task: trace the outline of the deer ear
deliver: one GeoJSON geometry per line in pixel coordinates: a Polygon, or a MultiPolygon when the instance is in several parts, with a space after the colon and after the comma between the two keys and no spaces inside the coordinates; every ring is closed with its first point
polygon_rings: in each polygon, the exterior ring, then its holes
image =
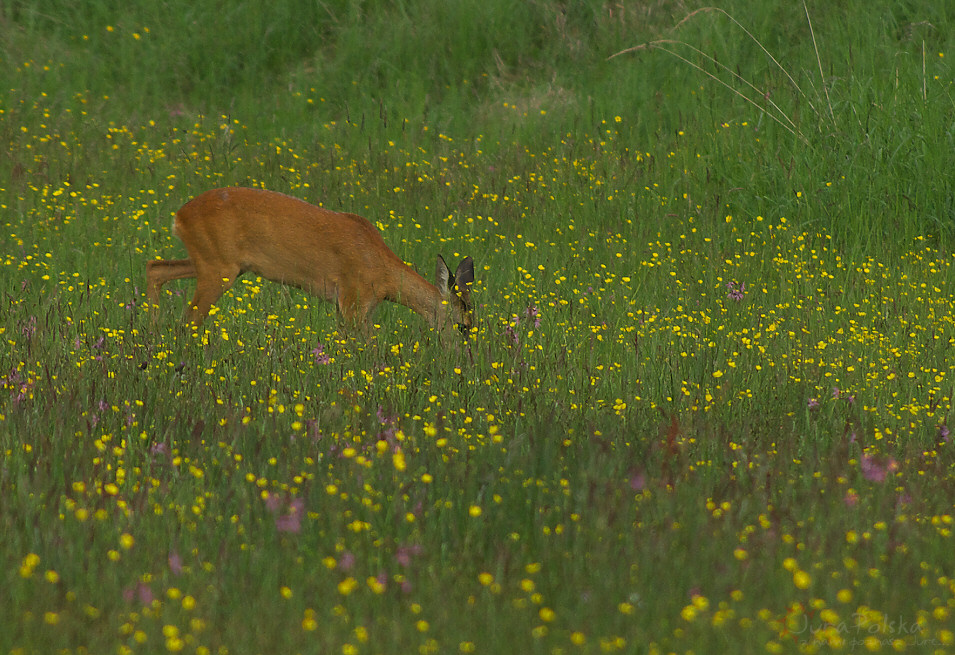
{"type": "Polygon", "coordinates": [[[461,261],[458,266],[455,275],[456,282],[454,284],[457,294],[460,298],[466,307],[471,308],[471,301],[470,286],[474,279],[473,259],[469,255],[461,261]]]}
{"type": "Polygon", "coordinates": [[[473,261],[471,257],[467,256],[459,263],[454,277],[459,290],[463,292],[468,284],[469,286],[474,280],[474,274],[473,261]]]}
{"type": "Polygon", "coordinates": [[[442,296],[448,296],[450,287],[454,284],[454,277],[451,272],[443,257],[439,254],[437,258],[435,278],[436,282],[436,286],[442,296]]]}

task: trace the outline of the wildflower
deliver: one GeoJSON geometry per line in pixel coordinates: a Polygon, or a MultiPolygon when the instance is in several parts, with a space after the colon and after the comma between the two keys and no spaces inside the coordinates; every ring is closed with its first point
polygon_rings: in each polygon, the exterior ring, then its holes
{"type": "Polygon", "coordinates": [[[341,595],[346,596],[350,594],[355,590],[358,585],[357,581],[353,577],[348,577],[340,582],[337,586],[338,591],[341,595]]]}
{"type": "Polygon", "coordinates": [[[301,521],[304,510],[304,499],[300,498],[295,498],[290,500],[285,508],[282,507],[283,504],[279,496],[275,494],[269,494],[266,500],[266,507],[275,515],[275,525],[278,532],[300,533],[301,527],[301,521]]]}
{"type": "Polygon", "coordinates": [[[817,410],[820,406],[818,399],[814,398],[809,398],[807,402],[807,406],[809,410],[814,411],[812,410],[817,410]]]}
{"type": "Polygon", "coordinates": [[[898,466],[896,462],[893,458],[889,458],[882,464],[874,457],[863,453],[860,463],[860,468],[864,478],[870,481],[877,482],[884,482],[888,473],[897,470],[898,466]]]}
{"type": "Polygon", "coordinates": [[[280,532],[300,533],[301,528],[301,519],[304,512],[304,499],[300,498],[296,498],[289,501],[288,512],[275,518],[276,529],[280,532]]]}
{"type": "Polygon", "coordinates": [[[832,394],[833,399],[844,399],[850,404],[854,404],[854,396],[850,394],[845,393],[837,387],[833,387],[832,394]]]}
{"type": "Polygon", "coordinates": [[[317,630],[318,624],[315,618],[315,612],[311,609],[307,609],[304,614],[302,622],[302,628],[307,631],[312,631],[317,630]]]}
{"type": "Polygon", "coordinates": [[[20,575],[24,578],[28,578],[32,576],[34,570],[40,561],[39,556],[33,553],[29,553],[23,560],[20,567],[20,575]]]}
{"type": "Polygon", "coordinates": [[[405,567],[410,566],[413,557],[421,554],[422,550],[421,546],[417,544],[415,544],[408,546],[399,546],[395,554],[395,559],[400,566],[405,567]]]}
{"type": "Polygon", "coordinates": [[[385,573],[380,573],[377,577],[373,576],[369,576],[366,581],[369,588],[374,594],[381,594],[387,589],[387,577],[385,573]]]}
{"type": "Polygon", "coordinates": [[[519,319],[515,319],[514,323],[508,325],[505,330],[506,335],[511,344],[515,346],[519,345],[519,337],[515,329],[519,319]]]}
{"type": "Polygon", "coordinates": [[[31,316],[26,323],[21,324],[20,329],[21,333],[29,339],[35,334],[36,330],[36,326],[37,320],[35,316],[31,316]]]}
{"type": "Polygon", "coordinates": [[[143,582],[139,582],[133,587],[129,587],[123,591],[123,597],[126,602],[132,602],[137,598],[142,605],[150,605],[154,599],[153,593],[149,585],[143,582]]]}
{"type": "Polygon", "coordinates": [[[376,413],[379,424],[382,428],[378,434],[378,440],[393,444],[395,439],[397,416],[395,415],[386,414],[382,406],[379,405],[376,413]]]}
{"type": "Polygon", "coordinates": [[[171,572],[175,575],[180,575],[183,570],[183,566],[181,556],[175,551],[170,551],[168,558],[168,564],[171,572]]]}
{"type": "Polygon", "coordinates": [[[328,354],[324,352],[324,347],[320,342],[316,348],[312,349],[311,353],[314,357],[315,363],[318,364],[325,365],[329,364],[331,360],[328,354]]]}
{"type": "Polygon", "coordinates": [[[354,554],[350,552],[346,551],[340,557],[337,564],[339,569],[346,572],[351,570],[355,564],[356,558],[354,554]]]}
{"type": "Polygon", "coordinates": [[[629,482],[630,488],[634,491],[642,491],[647,486],[645,473],[641,470],[632,470],[630,475],[629,482]]]}
{"type": "Polygon", "coordinates": [[[732,281],[727,283],[726,287],[728,290],[727,297],[739,303],[743,298],[746,286],[745,283],[739,283],[732,281]]]}
{"type": "Polygon", "coordinates": [[[396,449],[392,456],[394,468],[399,472],[406,470],[407,465],[404,457],[404,453],[400,449],[396,449]]]}
{"type": "Polygon", "coordinates": [[[811,578],[807,572],[797,569],[793,574],[793,580],[796,587],[800,589],[806,589],[810,586],[811,582],[811,578]]]}

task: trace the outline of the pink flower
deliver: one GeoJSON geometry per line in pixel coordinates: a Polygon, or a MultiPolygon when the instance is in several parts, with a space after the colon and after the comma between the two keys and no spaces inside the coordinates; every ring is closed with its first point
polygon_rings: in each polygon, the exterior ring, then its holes
{"type": "Polygon", "coordinates": [[[267,509],[275,515],[275,523],[276,529],[280,532],[286,532],[296,534],[301,531],[301,522],[304,511],[304,500],[300,498],[290,499],[286,505],[278,494],[269,494],[265,501],[267,509]]]}
{"type": "Polygon", "coordinates": [[[132,602],[137,599],[143,605],[150,605],[154,599],[153,593],[150,587],[146,583],[140,582],[133,587],[126,588],[123,592],[123,597],[126,602],[132,602]]]}
{"type": "Polygon", "coordinates": [[[181,556],[175,551],[170,551],[168,558],[168,562],[170,570],[174,575],[180,575],[183,570],[183,566],[181,556]]]}
{"type": "Polygon", "coordinates": [[[745,283],[739,283],[731,281],[726,286],[728,290],[727,297],[738,302],[739,302],[743,299],[745,290],[745,283]]]}
{"type": "Polygon", "coordinates": [[[640,470],[635,470],[630,473],[629,484],[633,491],[640,491],[646,488],[646,477],[644,472],[640,470]]]}
{"type": "Polygon", "coordinates": [[[417,544],[407,546],[399,546],[394,557],[400,566],[406,567],[410,566],[413,557],[421,554],[422,550],[421,546],[417,544]]]}
{"type": "Polygon", "coordinates": [[[893,458],[889,458],[884,462],[880,462],[874,457],[863,453],[860,462],[860,467],[863,477],[867,480],[880,483],[885,481],[888,473],[898,470],[898,464],[893,458]]]}
{"type": "Polygon", "coordinates": [[[330,363],[330,358],[328,354],[324,352],[323,344],[319,343],[311,352],[313,354],[316,364],[326,365],[330,363]]]}
{"type": "Polygon", "coordinates": [[[338,564],[339,569],[346,572],[351,570],[354,566],[356,561],[355,555],[350,552],[346,551],[341,556],[339,559],[338,564]]]}
{"type": "Polygon", "coordinates": [[[265,503],[268,510],[274,514],[280,510],[282,503],[281,498],[276,494],[269,493],[265,501],[265,503]]]}

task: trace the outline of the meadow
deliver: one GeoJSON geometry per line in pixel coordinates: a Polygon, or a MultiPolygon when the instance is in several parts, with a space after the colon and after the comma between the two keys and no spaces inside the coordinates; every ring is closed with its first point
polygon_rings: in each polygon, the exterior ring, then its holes
{"type": "Polygon", "coordinates": [[[0,5],[0,303],[0,654],[492,653],[951,652],[955,649],[955,451],[949,425],[955,389],[955,196],[951,171],[955,149],[955,5],[926,1],[724,3],[719,10],[696,3],[440,1],[221,3],[51,0],[0,5]],[[371,219],[394,251],[430,279],[436,255],[475,260],[476,327],[457,347],[443,344],[421,318],[398,304],[379,307],[369,336],[345,333],[331,304],[253,276],[242,277],[199,330],[180,323],[193,283],[170,283],[158,308],[145,302],[145,262],[186,255],[169,228],[176,209],[207,189],[232,185],[264,187],[371,219]]]}

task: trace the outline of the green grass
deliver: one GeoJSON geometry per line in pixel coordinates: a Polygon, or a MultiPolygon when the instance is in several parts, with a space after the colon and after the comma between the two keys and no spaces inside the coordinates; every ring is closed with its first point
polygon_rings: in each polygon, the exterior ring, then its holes
{"type": "Polygon", "coordinates": [[[952,527],[955,453],[948,433],[955,381],[951,173],[955,12],[943,2],[809,4],[786,3],[723,6],[758,42],[723,13],[683,4],[505,2],[277,3],[118,3],[6,3],[0,10],[0,135],[7,149],[0,163],[0,244],[0,653],[257,653],[948,652],[955,641],[952,527]],[[381,307],[366,341],[343,336],[329,304],[262,280],[241,279],[198,333],[178,325],[192,283],[168,284],[160,309],[145,307],[145,262],[185,253],[168,228],[178,206],[209,188],[234,184],[262,186],[370,218],[397,254],[429,275],[436,255],[475,257],[478,330],[469,343],[449,350],[405,307],[381,307]]]}

